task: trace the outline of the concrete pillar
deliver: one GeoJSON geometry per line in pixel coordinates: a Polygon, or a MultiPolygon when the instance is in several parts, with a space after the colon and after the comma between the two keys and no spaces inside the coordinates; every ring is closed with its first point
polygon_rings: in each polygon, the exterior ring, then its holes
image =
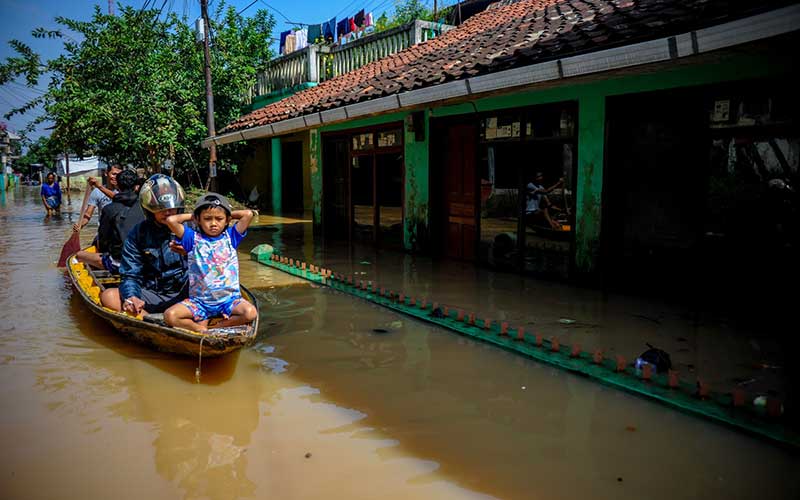
{"type": "Polygon", "coordinates": [[[404,123],[404,162],[405,166],[404,235],[404,248],[413,251],[424,251],[428,245],[429,209],[429,147],[430,127],[428,113],[424,110],[422,120],[413,120],[410,113],[404,123]],[[425,130],[419,131],[415,128],[420,126],[425,130]]]}
{"type": "Polygon", "coordinates": [[[274,215],[279,216],[282,214],[282,170],[281,147],[281,142],[280,138],[271,138],[271,152],[272,192],[272,210],[274,215]]]}
{"type": "Polygon", "coordinates": [[[578,159],[577,176],[575,249],[575,259],[576,275],[590,275],[597,271],[597,264],[599,259],[602,215],[601,211],[602,199],[605,134],[605,95],[585,95],[579,99],[578,159]]]}
{"type": "Polygon", "coordinates": [[[311,211],[314,229],[320,228],[322,223],[323,201],[323,180],[320,135],[317,129],[313,129],[309,131],[308,141],[309,151],[309,176],[311,196],[311,211]]]}

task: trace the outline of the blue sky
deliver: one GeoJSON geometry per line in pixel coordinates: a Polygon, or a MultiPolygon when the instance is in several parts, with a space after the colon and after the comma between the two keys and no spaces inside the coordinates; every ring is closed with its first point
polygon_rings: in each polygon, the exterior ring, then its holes
{"type": "MultiPolygon", "coordinates": [[[[53,19],[58,16],[76,19],[90,19],[95,4],[107,11],[108,0],[0,0],[0,60],[15,54],[8,44],[8,40],[17,39],[27,44],[48,59],[59,54],[61,43],[57,40],[35,40],[29,33],[38,26],[53,30],[59,27],[53,19]]],[[[257,0],[242,14],[246,16],[262,8],[271,11],[276,20],[276,33],[293,27],[286,20],[301,23],[320,23],[334,16],[338,18],[352,15],[363,8],[368,12],[372,11],[376,17],[385,10],[389,16],[394,12],[395,0],[257,0]]],[[[12,130],[20,130],[30,122],[31,116],[16,116],[7,121],[2,116],[14,106],[36,95],[37,91],[24,88],[17,83],[0,87],[0,121],[7,122],[12,130]]],[[[186,14],[191,21],[200,15],[199,0],[166,0],[165,8],[182,15],[186,14]]],[[[240,10],[246,8],[253,0],[227,0],[226,3],[240,10]]],[[[122,4],[140,8],[146,0],[131,0],[123,2],[115,1],[115,6],[122,4]]],[[[221,0],[210,0],[210,8],[212,12],[221,0]]],[[[439,0],[438,5],[454,3],[455,0],[439,0]]],[[[150,2],[160,8],[163,1],[155,0],[150,2]]],[[[434,0],[421,0],[432,8],[434,0]]],[[[41,81],[38,88],[44,89],[47,82],[41,81]]],[[[46,133],[39,130],[33,137],[46,133]]]]}

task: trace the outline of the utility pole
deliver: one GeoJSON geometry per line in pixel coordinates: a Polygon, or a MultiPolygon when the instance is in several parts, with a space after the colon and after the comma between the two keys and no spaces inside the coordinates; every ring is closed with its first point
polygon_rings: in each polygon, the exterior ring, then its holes
{"type": "MultiPolygon", "coordinates": [[[[204,63],[206,91],[207,115],[206,121],[207,121],[208,136],[213,137],[217,134],[215,133],[214,114],[214,107],[212,87],[209,45],[210,24],[208,17],[208,0],[200,0],[201,6],[201,15],[203,19],[204,35],[203,39],[204,53],[204,63]]],[[[208,189],[212,191],[217,191],[216,173],[216,163],[217,159],[216,144],[212,141],[210,147],[208,189]]]]}
{"type": "Polygon", "coordinates": [[[436,22],[437,12],[437,0],[434,0],[433,5],[433,18],[434,22],[436,22]]]}
{"type": "Polygon", "coordinates": [[[108,0],[108,13],[110,16],[114,16],[114,0],[108,0]]]}
{"type": "Polygon", "coordinates": [[[71,206],[70,185],[70,173],[69,154],[66,148],[64,152],[65,164],[66,185],[67,187],[67,204],[71,206]]]}

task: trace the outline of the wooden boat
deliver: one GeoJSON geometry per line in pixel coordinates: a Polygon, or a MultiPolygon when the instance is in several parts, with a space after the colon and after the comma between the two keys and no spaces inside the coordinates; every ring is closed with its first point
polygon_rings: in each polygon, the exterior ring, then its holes
{"type": "MultiPolygon", "coordinates": [[[[131,337],[138,342],[162,351],[176,354],[209,357],[220,356],[237,350],[253,342],[258,330],[258,314],[253,322],[247,325],[228,328],[214,328],[214,319],[210,322],[208,333],[201,333],[166,325],[161,315],[147,315],[136,317],[104,307],[100,302],[100,293],[106,288],[119,285],[120,278],[106,271],[94,269],[71,256],[66,265],[69,276],[75,288],[89,309],[95,314],[111,323],[116,329],[131,337]]],[[[241,290],[243,298],[252,303],[258,311],[258,304],[254,295],[242,285],[241,290]]],[[[95,252],[95,247],[88,247],[86,251],[95,252]]]]}

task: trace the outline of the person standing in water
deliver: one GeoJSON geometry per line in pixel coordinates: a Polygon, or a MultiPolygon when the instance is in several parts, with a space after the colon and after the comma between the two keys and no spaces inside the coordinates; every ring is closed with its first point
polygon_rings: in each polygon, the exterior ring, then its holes
{"type": "Polygon", "coordinates": [[[54,173],[52,172],[47,174],[45,183],[42,185],[40,193],[42,201],[48,216],[60,212],[62,201],[62,191],[54,173]]]}

